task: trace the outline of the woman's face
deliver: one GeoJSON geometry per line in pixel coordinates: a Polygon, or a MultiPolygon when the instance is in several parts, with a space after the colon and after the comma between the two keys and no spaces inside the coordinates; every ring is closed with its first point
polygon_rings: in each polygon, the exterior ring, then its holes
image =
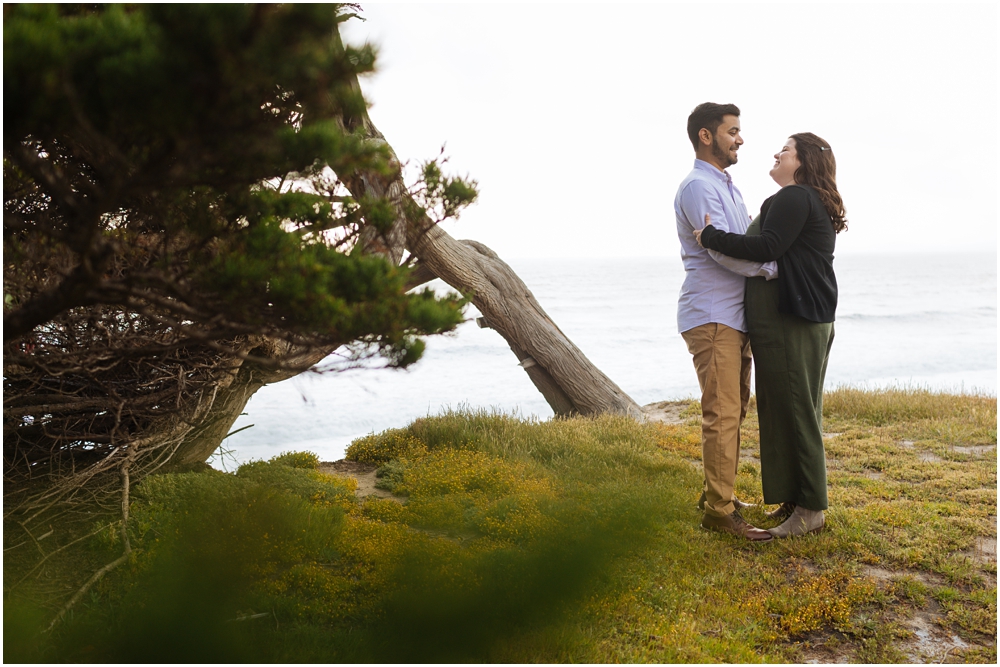
{"type": "Polygon", "coordinates": [[[776,161],[770,172],[771,177],[781,188],[794,183],[794,174],[801,164],[797,156],[795,139],[789,138],[779,152],[774,155],[776,161]]]}

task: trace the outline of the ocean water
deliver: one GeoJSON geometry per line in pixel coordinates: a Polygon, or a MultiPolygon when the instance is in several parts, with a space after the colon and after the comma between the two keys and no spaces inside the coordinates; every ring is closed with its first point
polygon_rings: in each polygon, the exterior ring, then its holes
{"type": "MultiPolygon", "coordinates": [[[[854,255],[835,259],[839,288],[836,334],[826,380],[826,387],[910,385],[954,392],[979,392],[997,395],[997,256],[991,253],[952,255],[854,255]]],[[[231,468],[233,464],[290,450],[311,450],[325,460],[339,460],[353,438],[403,425],[419,417],[461,407],[494,409],[545,419],[553,414],[498,333],[477,327],[471,320],[480,314],[470,306],[467,321],[453,334],[428,339],[425,355],[411,370],[363,369],[323,374],[308,373],[264,388],[253,397],[233,429],[253,425],[224,441],[228,456],[217,456],[212,465],[231,468]]],[[[676,330],[676,301],[684,275],[679,257],[593,260],[508,260],[555,322],[591,361],[640,404],[698,396],[697,378],[683,340],[676,330]]],[[[438,280],[434,289],[449,289],[438,280]]]]}

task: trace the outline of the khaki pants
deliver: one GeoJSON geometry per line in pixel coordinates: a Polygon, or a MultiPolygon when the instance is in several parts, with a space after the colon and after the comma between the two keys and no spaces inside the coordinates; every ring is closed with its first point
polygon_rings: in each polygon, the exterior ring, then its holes
{"type": "Polygon", "coordinates": [[[723,324],[709,323],[681,333],[693,358],[702,393],[701,401],[703,415],[702,434],[703,463],[705,475],[706,512],[716,516],[727,516],[735,510],[733,502],[735,480],[739,461],[740,441],[739,428],[747,412],[750,394],[751,352],[748,335],[723,324]]]}

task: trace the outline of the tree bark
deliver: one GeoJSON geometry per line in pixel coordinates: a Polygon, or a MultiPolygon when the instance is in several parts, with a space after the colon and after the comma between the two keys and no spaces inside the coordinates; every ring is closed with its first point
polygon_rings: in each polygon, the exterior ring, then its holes
{"type": "Polygon", "coordinates": [[[580,349],[565,335],[545,312],[525,284],[507,264],[485,245],[471,241],[457,241],[424,215],[419,220],[406,220],[407,248],[426,265],[429,270],[462,293],[471,294],[473,303],[483,315],[483,325],[495,330],[504,338],[533,382],[557,415],[613,413],[642,418],[641,407],[591,362],[580,349]]]}
{"type": "MultiPolygon", "coordinates": [[[[359,251],[380,255],[398,265],[407,250],[419,260],[411,280],[411,288],[438,277],[463,294],[471,295],[472,301],[482,314],[478,325],[495,330],[504,338],[530,379],[557,415],[613,413],[644,419],[639,405],[599,370],[548,316],[523,281],[495,252],[479,242],[456,240],[424,214],[415,214],[419,209],[411,199],[398,167],[399,159],[366,113],[341,119],[346,129],[363,132],[367,139],[387,148],[397,169],[393,174],[358,172],[341,176],[354,199],[385,198],[396,209],[396,222],[383,233],[370,226],[362,230],[358,245],[359,251]]],[[[232,381],[220,385],[210,414],[193,428],[173,457],[169,467],[180,470],[204,463],[218,448],[254,393],[265,385],[296,376],[296,371],[271,371],[244,365],[234,375],[232,381]]],[[[333,350],[315,352],[313,361],[304,358],[303,370],[320,361],[333,350]]],[[[356,78],[352,85],[361,88],[356,78]]]]}
{"type": "MultiPolygon", "coordinates": [[[[556,415],[614,413],[643,418],[641,408],[583,354],[547,315],[525,284],[499,256],[483,244],[472,241],[458,241],[433,222],[411,199],[399,171],[391,175],[356,173],[344,179],[346,186],[357,201],[372,197],[386,197],[396,211],[396,220],[388,232],[378,235],[373,231],[362,237],[364,251],[380,254],[397,263],[406,249],[419,260],[421,280],[432,274],[464,294],[469,295],[483,316],[481,325],[495,330],[504,338],[556,415]]],[[[365,111],[361,116],[343,118],[345,128],[364,133],[368,138],[393,151],[365,111]]]]}
{"type": "MultiPolygon", "coordinates": [[[[234,423],[243,412],[251,397],[265,385],[291,378],[303,372],[331,354],[334,349],[322,349],[305,354],[294,360],[293,368],[278,370],[261,368],[249,363],[244,363],[234,370],[228,379],[220,381],[212,398],[212,405],[202,418],[196,420],[191,430],[185,435],[170,459],[162,468],[166,471],[183,471],[200,467],[212,456],[230,432],[234,423]]],[[[272,357],[287,354],[286,344],[263,338],[259,345],[251,351],[254,355],[272,357]]]]}

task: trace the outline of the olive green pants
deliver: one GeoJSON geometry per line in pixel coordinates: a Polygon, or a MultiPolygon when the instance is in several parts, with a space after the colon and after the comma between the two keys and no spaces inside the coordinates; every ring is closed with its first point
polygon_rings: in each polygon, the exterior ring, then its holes
{"type": "Polygon", "coordinates": [[[747,280],[745,310],[755,369],[755,386],[759,420],[761,471],[764,502],[768,504],[791,502],[810,510],[825,510],[828,506],[825,453],[822,432],[822,405],[824,380],[834,333],[833,323],[815,323],[797,316],[778,312],[778,282],[756,277],[747,280]]]}

